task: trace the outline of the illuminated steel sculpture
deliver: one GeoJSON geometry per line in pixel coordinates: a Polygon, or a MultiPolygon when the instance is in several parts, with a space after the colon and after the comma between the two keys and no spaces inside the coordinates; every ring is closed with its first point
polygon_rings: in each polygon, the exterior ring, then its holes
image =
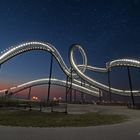
{"type": "MultiPolygon", "coordinates": [[[[80,48],[78,49],[83,50],[80,45],[72,45],[69,52],[70,64],[71,62],[72,67],[79,76],[80,77],[86,81],[91,84],[91,85],[103,90],[108,91],[109,91],[109,87],[107,85],[103,84],[102,84],[98,82],[86,75],[82,72],[81,72],[76,64],[75,64],[73,52],[74,50],[74,48],[80,48]]],[[[100,68],[89,66],[87,66],[87,70],[90,70],[96,72],[106,72],[111,71],[112,66],[113,67],[120,66],[131,66],[140,68],[140,61],[128,59],[118,59],[120,60],[115,60],[107,63],[106,66],[106,68],[100,68]]],[[[120,95],[129,96],[131,92],[132,91],[128,90],[124,90],[113,88],[111,87],[110,89],[112,93],[118,94],[120,95]]],[[[132,93],[133,92],[135,96],[140,96],[140,91],[138,90],[133,90],[132,93]]]]}
{"type": "MultiPolygon", "coordinates": [[[[9,94],[17,93],[25,89],[27,89],[31,87],[33,87],[39,85],[48,84],[49,82],[49,78],[43,78],[45,79],[40,79],[31,81],[17,86],[15,87],[13,87],[8,90],[9,94]]],[[[84,87],[77,84],[74,84],[73,82],[72,87],[72,88],[77,90],[81,92],[83,92],[89,95],[96,96],[94,97],[98,97],[98,92],[96,91],[94,91],[84,87]]],[[[51,84],[54,85],[63,86],[61,87],[66,87],[66,81],[52,78],[51,80],[51,84]]],[[[69,82],[68,84],[70,84],[69,82]]]]}
{"type": "MultiPolygon", "coordinates": [[[[57,61],[63,71],[66,75],[68,77],[71,79],[71,83],[69,81],[68,83],[69,85],[72,84],[72,88],[84,91],[87,95],[88,94],[95,96],[99,96],[101,90],[109,91],[112,93],[125,96],[131,96],[131,92],[135,96],[140,96],[140,91],[138,90],[123,90],[114,88],[101,83],[88,76],[84,73],[86,69],[94,72],[105,73],[111,71],[112,67],[124,66],[129,67],[136,67],[140,68],[140,61],[136,60],[126,59],[120,59],[109,62],[106,64],[106,68],[100,68],[87,65],[87,58],[84,50],[81,46],[77,44],[73,44],[70,48],[69,53],[69,58],[71,66],[70,70],[68,67],[67,67],[60,54],[55,47],[48,43],[34,42],[28,42],[8,49],[8,50],[0,54],[0,65],[1,65],[13,57],[22,53],[33,50],[43,50],[48,52],[52,54],[52,55],[57,61]],[[76,65],[75,61],[74,60],[74,52],[75,48],[79,50],[82,56],[83,60],[83,64],[81,65],[76,65]],[[78,76],[86,82],[84,86],[80,86],[81,82],[75,78],[77,78],[77,76],[78,76]]],[[[9,93],[11,92],[13,93],[19,90],[28,88],[32,86],[38,85],[40,84],[49,83],[49,79],[39,79],[41,80],[32,81],[18,86],[14,88],[9,89],[9,93]]],[[[66,86],[66,81],[55,79],[51,79],[51,84],[55,84],[59,85],[66,86]]]]}

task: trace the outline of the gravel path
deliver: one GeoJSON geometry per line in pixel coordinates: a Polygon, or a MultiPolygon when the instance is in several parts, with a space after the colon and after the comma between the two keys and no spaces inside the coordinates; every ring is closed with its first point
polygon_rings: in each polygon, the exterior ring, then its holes
{"type": "Polygon", "coordinates": [[[69,113],[73,113],[96,112],[112,114],[120,114],[127,115],[130,119],[129,121],[124,123],[112,125],[97,126],[89,127],[81,127],[73,128],[75,127],[65,128],[44,128],[20,127],[0,126],[0,139],[3,140],[133,140],[140,140],[140,110],[134,110],[128,109],[125,107],[116,107],[106,106],[86,105],[69,105],[68,107],[69,113]]]}

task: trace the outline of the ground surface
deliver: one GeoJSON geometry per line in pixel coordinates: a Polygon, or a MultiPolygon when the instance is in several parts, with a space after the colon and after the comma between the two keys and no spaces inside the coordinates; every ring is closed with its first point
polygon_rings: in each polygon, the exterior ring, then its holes
{"type": "Polygon", "coordinates": [[[130,118],[129,121],[120,124],[110,125],[97,126],[89,127],[81,127],[73,128],[75,127],[65,128],[35,128],[27,127],[29,128],[23,127],[14,127],[0,126],[0,139],[5,140],[28,140],[32,139],[35,140],[60,140],[58,139],[65,140],[126,140],[140,140],[140,110],[134,110],[128,109],[125,107],[116,107],[106,106],[86,105],[69,105],[68,109],[70,113],[77,113],[92,112],[96,112],[112,114],[121,114],[126,115],[130,118]]]}
{"type": "Polygon", "coordinates": [[[100,113],[93,112],[89,112],[81,114],[68,114],[60,112],[41,112],[37,110],[22,110],[16,109],[12,110],[10,109],[0,109],[0,124],[6,126],[13,126],[32,127],[81,127],[94,126],[103,125],[120,123],[126,121],[127,121],[127,117],[123,115],[100,114],[100,113]]]}

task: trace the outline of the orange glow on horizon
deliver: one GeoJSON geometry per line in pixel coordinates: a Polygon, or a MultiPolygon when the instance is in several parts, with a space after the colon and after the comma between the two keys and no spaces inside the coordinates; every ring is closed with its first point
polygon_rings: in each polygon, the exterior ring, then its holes
{"type": "MultiPolygon", "coordinates": [[[[35,86],[37,87],[32,87],[31,92],[31,97],[34,96],[36,96],[40,98],[44,97],[47,98],[48,92],[48,87],[46,86],[35,86]]],[[[51,87],[50,94],[50,98],[53,99],[53,97],[59,98],[60,97],[64,97],[65,95],[65,88],[53,85],[51,87]]],[[[9,89],[12,87],[16,86],[15,85],[8,83],[1,83],[0,86],[0,90],[9,89]]],[[[29,91],[29,89],[24,89],[26,90],[20,91],[20,92],[15,94],[15,96],[17,96],[28,97],[29,91]]]]}

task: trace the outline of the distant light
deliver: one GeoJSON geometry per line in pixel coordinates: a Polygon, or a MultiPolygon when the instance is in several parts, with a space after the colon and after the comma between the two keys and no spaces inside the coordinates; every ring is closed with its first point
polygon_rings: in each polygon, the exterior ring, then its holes
{"type": "Polygon", "coordinates": [[[35,99],[37,97],[33,96],[32,99],[35,99]]]}
{"type": "Polygon", "coordinates": [[[53,101],[57,101],[57,98],[55,97],[54,96],[53,101]]]}
{"type": "Polygon", "coordinates": [[[38,100],[38,97],[37,96],[33,96],[32,99],[33,100],[38,100]]]}
{"type": "Polygon", "coordinates": [[[62,99],[62,97],[59,97],[59,101],[63,100],[62,99]]]}

